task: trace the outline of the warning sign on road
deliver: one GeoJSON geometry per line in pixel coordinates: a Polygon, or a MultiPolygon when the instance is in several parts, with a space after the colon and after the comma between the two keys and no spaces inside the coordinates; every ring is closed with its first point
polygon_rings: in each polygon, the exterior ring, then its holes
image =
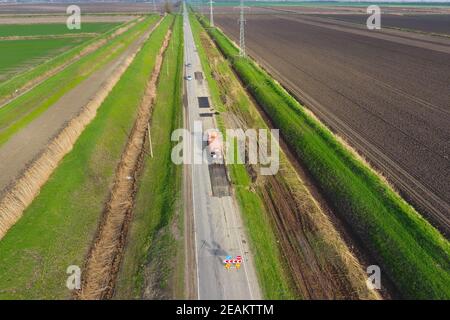
{"type": "Polygon", "coordinates": [[[242,261],[242,257],[239,255],[234,258],[231,256],[227,256],[223,261],[224,264],[226,269],[228,270],[232,267],[234,266],[237,270],[238,269],[241,267],[242,261]]]}

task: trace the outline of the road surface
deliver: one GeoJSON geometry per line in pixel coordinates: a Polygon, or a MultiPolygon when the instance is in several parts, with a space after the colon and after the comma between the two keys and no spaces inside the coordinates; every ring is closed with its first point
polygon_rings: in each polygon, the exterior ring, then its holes
{"type": "MultiPolygon", "coordinates": [[[[223,181],[223,179],[211,179],[210,173],[215,174],[217,170],[210,170],[208,163],[187,165],[186,168],[191,171],[186,175],[191,181],[189,196],[186,203],[193,215],[195,256],[196,262],[196,270],[187,271],[196,273],[197,293],[197,299],[217,299],[221,300],[238,299],[261,299],[260,291],[252,258],[250,254],[247,240],[236,200],[225,191],[219,196],[213,196],[211,181],[223,181]],[[228,256],[236,257],[238,255],[243,256],[243,262],[239,270],[233,268],[226,270],[223,260],[228,256]]],[[[185,75],[191,75],[193,79],[185,82],[186,105],[185,115],[188,128],[192,132],[195,123],[202,126],[204,130],[215,127],[214,116],[201,116],[201,114],[211,112],[210,108],[199,108],[197,97],[202,96],[209,96],[206,80],[194,79],[195,72],[203,73],[200,60],[196,50],[186,8],[184,8],[184,50],[185,64],[190,63],[191,67],[185,67],[185,75]]],[[[189,154],[202,151],[203,144],[197,144],[194,140],[190,147],[189,154]]]]}

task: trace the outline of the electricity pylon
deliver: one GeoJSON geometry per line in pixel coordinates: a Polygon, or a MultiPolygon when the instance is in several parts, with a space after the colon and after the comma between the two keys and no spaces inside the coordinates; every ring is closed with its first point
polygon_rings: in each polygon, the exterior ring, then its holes
{"type": "Polygon", "coordinates": [[[210,7],[210,26],[213,27],[214,27],[214,23],[213,8],[213,3],[215,3],[211,0],[209,1],[210,7]]]}
{"type": "Polygon", "coordinates": [[[245,42],[245,26],[246,22],[244,14],[244,10],[250,7],[244,7],[244,0],[240,0],[240,5],[239,7],[240,11],[239,26],[240,24],[239,44],[239,56],[241,57],[245,57],[246,55],[245,42]]]}

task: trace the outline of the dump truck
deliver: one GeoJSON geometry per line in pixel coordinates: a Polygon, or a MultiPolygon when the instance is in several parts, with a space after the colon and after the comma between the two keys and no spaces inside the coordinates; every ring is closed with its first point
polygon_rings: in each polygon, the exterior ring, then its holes
{"type": "Polygon", "coordinates": [[[222,163],[223,151],[222,147],[222,143],[220,140],[218,132],[214,131],[210,131],[212,132],[208,132],[208,136],[207,142],[210,158],[212,163],[222,163]]]}

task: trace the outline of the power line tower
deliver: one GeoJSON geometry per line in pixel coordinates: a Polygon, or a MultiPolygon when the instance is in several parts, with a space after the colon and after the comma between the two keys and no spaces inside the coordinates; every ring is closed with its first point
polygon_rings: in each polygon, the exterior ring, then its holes
{"type": "Polygon", "coordinates": [[[245,42],[245,25],[246,21],[245,19],[244,12],[248,7],[244,7],[244,0],[240,0],[240,5],[239,7],[240,11],[239,26],[240,24],[239,44],[239,56],[241,57],[245,57],[246,55],[245,42]]]}
{"type": "Polygon", "coordinates": [[[214,27],[214,23],[213,8],[213,3],[215,3],[211,0],[209,1],[210,9],[210,26],[213,27],[214,27]]]}

